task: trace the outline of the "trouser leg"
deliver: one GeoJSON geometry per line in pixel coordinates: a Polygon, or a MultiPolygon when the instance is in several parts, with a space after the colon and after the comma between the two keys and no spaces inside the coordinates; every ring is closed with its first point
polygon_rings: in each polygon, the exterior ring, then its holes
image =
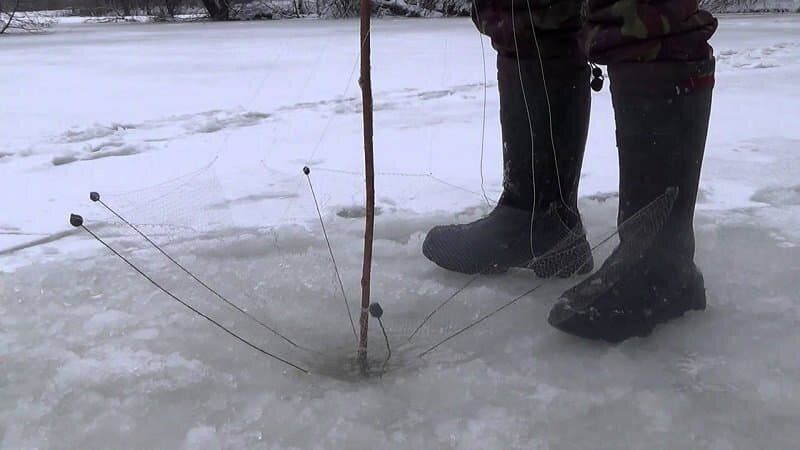
{"type": "Polygon", "coordinates": [[[710,59],[713,55],[708,41],[717,28],[717,21],[709,12],[699,9],[697,0],[588,0],[586,23],[579,34],[580,46],[591,62],[603,64],[630,62],[679,61],[700,61],[710,59]]]}
{"type": "Polygon", "coordinates": [[[490,37],[494,48],[502,55],[518,55],[523,58],[535,57],[539,48],[543,59],[554,58],[568,58],[576,56],[585,56],[578,44],[577,36],[583,25],[584,19],[584,0],[475,0],[472,12],[472,19],[480,32],[490,37]]]}

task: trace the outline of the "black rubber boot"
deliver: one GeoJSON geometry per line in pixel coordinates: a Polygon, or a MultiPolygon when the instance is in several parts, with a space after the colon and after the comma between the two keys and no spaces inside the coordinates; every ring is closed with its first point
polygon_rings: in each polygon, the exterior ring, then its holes
{"type": "Polygon", "coordinates": [[[693,219],[710,112],[714,79],[714,59],[705,61],[685,63],[671,62],[618,64],[609,66],[616,122],[620,164],[620,203],[619,208],[620,244],[597,272],[565,293],[550,313],[549,323],[560,330],[582,337],[617,342],[635,336],[646,336],[660,323],[682,315],[688,310],[704,310],[706,303],[703,277],[694,262],[695,245],[693,219]],[[661,222],[662,228],[651,232],[626,221],[666,191],[675,196],[672,209],[661,222]]]}
{"type": "Polygon", "coordinates": [[[587,273],[594,266],[577,207],[578,183],[588,130],[590,106],[589,78],[590,68],[583,57],[548,59],[518,59],[514,56],[498,55],[497,63],[504,164],[504,191],[495,209],[486,217],[468,224],[435,227],[427,234],[422,251],[429,260],[446,269],[469,274],[503,272],[513,267],[533,269],[540,277],[569,276],[576,272],[587,273]],[[545,72],[549,102],[542,81],[541,66],[545,72]],[[554,253],[559,255],[532,262],[533,258],[554,253]],[[548,110],[552,112],[552,139],[548,110]]]}

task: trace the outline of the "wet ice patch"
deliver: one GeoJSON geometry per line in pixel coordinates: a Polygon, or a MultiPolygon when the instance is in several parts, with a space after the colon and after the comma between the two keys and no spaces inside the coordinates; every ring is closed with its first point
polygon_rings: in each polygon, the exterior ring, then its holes
{"type": "Polygon", "coordinates": [[[723,372],[728,369],[728,363],[724,358],[716,356],[706,356],[698,354],[695,352],[691,352],[676,362],[675,367],[680,375],[676,378],[675,389],[679,391],[702,392],[731,392],[736,390],[736,387],[730,384],[720,383],[716,381],[719,372],[723,372]]]}
{"type": "Polygon", "coordinates": [[[223,446],[222,442],[218,439],[216,427],[210,426],[197,426],[187,432],[182,448],[189,450],[212,450],[222,448],[223,446]]]}
{"type": "Polygon", "coordinates": [[[130,315],[122,311],[116,310],[108,310],[96,314],[87,321],[83,327],[84,331],[91,335],[95,335],[102,332],[113,332],[116,330],[122,329],[131,319],[130,315]]]}
{"type": "Polygon", "coordinates": [[[167,390],[176,389],[200,381],[203,377],[203,364],[198,361],[190,361],[178,354],[160,355],[144,350],[106,346],[90,350],[85,355],[76,355],[67,359],[57,370],[52,380],[54,389],[53,394],[58,395],[75,388],[100,388],[104,385],[113,385],[117,383],[123,383],[127,380],[136,384],[150,384],[167,390]]]}
{"type": "MultiPolygon", "coordinates": [[[[366,209],[364,206],[354,205],[341,208],[337,210],[336,215],[340,217],[350,219],[361,218],[366,217],[366,209]]],[[[382,213],[382,208],[376,205],[375,210],[376,217],[382,213]]]]}
{"type": "Polygon", "coordinates": [[[800,205],[800,185],[794,185],[796,186],[778,187],[770,187],[758,190],[751,198],[751,201],[765,203],[775,206],[788,205],[800,205]]]}

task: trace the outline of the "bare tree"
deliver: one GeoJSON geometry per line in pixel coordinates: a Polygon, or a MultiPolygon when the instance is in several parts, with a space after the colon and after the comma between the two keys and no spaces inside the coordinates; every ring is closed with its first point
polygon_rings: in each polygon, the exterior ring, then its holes
{"type": "Polygon", "coordinates": [[[13,3],[8,3],[4,4],[4,0],[0,0],[0,35],[11,31],[33,33],[42,31],[48,28],[54,23],[53,19],[35,12],[24,12],[20,11],[20,0],[13,0],[13,3]],[[8,10],[4,9],[6,4],[11,5],[8,10]]]}
{"type": "Polygon", "coordinates": [[[327,11],[331,16],[340,18],[343,17],[354,17],[358,15],[359,11],[359,0],[329,0],[327,6],[327,11]]]}
{"type": "Polygon", "coordinates": [[[12,8],[9,13],[5,13],[3,8],[3,4],[1,0],[0,1],[0,21],[2,21],[5,14],[9,15],[8,16],[7,20],[2,24],[2,28],[0,28],[0,34],[5,33],[11,25],[14,20],[15,15],[19,6],[20,0],[16,0],[12,8]]]}
{"type": "Polygon", "coordinates": [[[700,0],[699,2],[701,7],[712,12],[791,12],[792,8],[788,2],[784,2],[772,0],[700,0]]]}
{"type": "Polygon", "coordinates": [[[183,0],[164,0],[164,9],[168,17],[174,17],[178,13],[178,9],[183,6],[183,0]]]}
{"type": "Polygon", "coordinates": [[[216,20],[223,21],[231,19],[231,4],[229,0],[202,0],[202,2],[209,15],[212,20],[216,20]]]}

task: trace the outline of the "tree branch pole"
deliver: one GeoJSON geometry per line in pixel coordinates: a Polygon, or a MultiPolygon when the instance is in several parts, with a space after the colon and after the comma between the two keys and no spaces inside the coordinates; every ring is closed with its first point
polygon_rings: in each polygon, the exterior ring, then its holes
{"type": "Polygon", "coordinates": [[[370,0],[361,0],[360,7],[360,21],[361,67],[359,83],[362,93],[363,126],[364,132],[365,177],[366,189],[366,211],[364,248],[361,285],[362,293],[360,320],[360,335],[358,351],[358,359],[362,372],[367,372],[367,352],[369,317],[368,310],[370,303],[370,285],[373,245],[375,201],[374,181],[373,136],[373,104],[371,78],[371,59],[370,30],[371,4],[370,0]]]}

